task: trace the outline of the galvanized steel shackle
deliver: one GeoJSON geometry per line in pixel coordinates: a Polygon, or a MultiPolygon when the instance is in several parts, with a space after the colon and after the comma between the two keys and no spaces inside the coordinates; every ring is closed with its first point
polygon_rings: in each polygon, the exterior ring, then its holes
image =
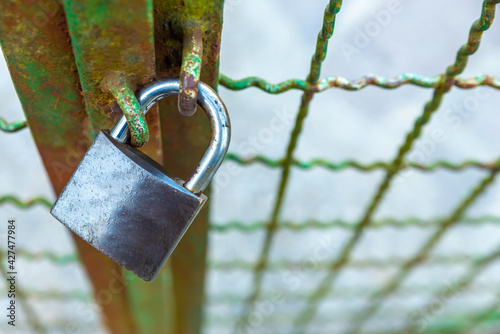
{"type": "MultiPolygon", "coordinates": [[[[197,166],[183,186],[188,190],[194,193],[200,193],[206,188],[220,166],[227,152],[230,141],[230,122],[228,114],[224,104],[216,92],[209,86],[203,82],[199,82],[197,103],[205,112],[209,119],[212,133],[209,145],[205,153],[197,166]]],[[[157,101],[165,97],[176,95],[179,93],[179,87],[180,83],[178,77],[168,77],[153,82],[147,85],[140,90],[137,97],[140,105],[145,114],[157,101]]],[[[125,116],[122,116],[118,121],[110,132],[111,136],[122,143],[126,141],[129,135],[128,126],[125,116]]]]}

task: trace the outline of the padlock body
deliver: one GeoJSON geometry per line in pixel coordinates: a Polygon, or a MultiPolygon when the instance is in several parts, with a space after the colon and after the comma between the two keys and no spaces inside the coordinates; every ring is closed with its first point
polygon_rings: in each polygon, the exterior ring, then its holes
{"type": "Polygon", "coordinates": [[[116,262],[146,281],[150,281],[155,277],[186,231],[207,199],[204,194],[196,195],[183,188],[183,181],[170,175],[163,167],[137,149],[117,141],[105,130],[100,132],[51,210],[52,215],[76,234],[116,262]]]}

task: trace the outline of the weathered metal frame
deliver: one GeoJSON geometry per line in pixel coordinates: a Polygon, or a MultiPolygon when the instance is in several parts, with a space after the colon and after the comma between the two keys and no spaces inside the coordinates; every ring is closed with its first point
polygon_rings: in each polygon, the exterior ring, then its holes
{"type": "MultiPolygon", "coordinates": [[[[169,153],[164,155],[163,162],[164,166],[175,175],[183,179],[187,178],[203,155],[210,139],[210,131],[209,122],[201,111],[188,118],[183,116],[177,110],[185,101],[188,106],[192,104],[191,100],[192,89],[184,89],[188,87],[197,88],[197,69],[201,64],[200,80],[216,89],[218,82],[219,56],[222,22],[223,0],[208,1],[194,0],[156,0],[154,4],[155,10],[156,67],[158,78],[180,74],[183,90],[178,98],[163,99],[159,104],[161,119],[162,143],[169,153]],[[202,46],[196,34],[189,36],[193,29],[198,30],[201,34],[202,46]]],[[[171,259],[176,311],[175,321],[177,329],[176,333],[200,333],[202,324],[205,287],[206,257],[209,209],[203,209],[179,244],[171,259]]],[[[208,188],[204,193],[210,198],[210,192],[208,188]]]]}
{"type": "MultiPolygon", "coordinates": [[[[158,1],[146,0],[101,2],[92,0],[78,2],[65,0],[61,4],[54,0],[39,2],[30,0],[16,3],[3,2],[1,8],[4,19],[1,39],[13,78],[26,114],[27,122],[8,123],[1,119],[0,130],[11,132],[17,131],[29,124],[55,189],[59,193],[99,129],[109,128],[124,108],[130,118],[133,145],[140,146],[151,136],[150,143],[143,149],[147,154],[161,161],[160,126],[157,111],[149,111],[147,125],[132,101],[128,103],[133,91],[156,77],[156,67],[161,68],[162,75],[180,75],[183,84],[178,100],[178,106],[184,114],[191,114],[196,106],[197,84],[200,77],[215,88],[218,74],[218,58],[222,20],[222,1],[158,1]],[[37,77],[44,78],[44,89],[36,90],[32,84],[37,77]],[[19,29],[12,33],[12,24],[32,28],[35,32],[19,29]],[[37,58],[50,66],[44,70],[36,68],[37,58]],[[207,45],[205,54],[204,71],[201,71],[203,44],[207,45]],[[9,56],[17,51],[22,57],[9,56]],[[163,44],[155,47],[155,38],[163,44]],[[170,9],[168,13],[161,12],[166,8],[170,9]],[[84,104],[79,93],[83,92],[84,104]],[[161,59],[155,62],[155,55],[161,59]],[[21,37],[25,43],[19,43],[21,37]]],[[[97,296],[116,275],[122,288],[109,304],[102,304],[107,325],[112,333],[159,332],[178,332],[195,333],[201,330],[208,215],[205,211],[198,220],[196,228],[185,237],[186,241],[178,247],[186,253],[173,260],[177,273],[174,278],[178,298],[175,307],[166,299],[171,300],[172,275],[167,267],[163,278],[156,280],[162,284],[147,285],[127,275],[123,276],[116,265],[78,239],[75,239],[82,260],[92,281],[97,296]],[[148,317],[141,316],[147,311],[138,312],[138,328],[128,305],[127,290],[131,291],[132,309],[136,310],[147,300],[156,301],[158,307],[147,307],[148,317]],[[166,309],[177,313],[177,322],[172,315],[167,323],[163,321],[166,309]],[[158,290],[164,290],[167,283],[167,298],[158,298],[158,290]],[[190,267],[192,262],[198,262],[196,267],[190,267]]],[[[170,138],[182,143],[189,152],[202,152],[210,134],[199,130],[209,124],[205,119],[196,117],[179,121],[187,127],[196,129],[197,136],[184,137],[184,131],[178,131],[176,136],[170,132],[170,138]]],[[[181,176],[196,165],[195,158],[186,156],[184,161],[171,158],[165,160],[176,163],[169,169],[181,176]]],[[[1,200],[29,206],[35,203],[47,204],[45,200],[40,199],[24,204],[9,196],[4,196],[1,200]]],[[[162,108],[166,115],[173,113],[168,102],[162,108]]],[[[170,120],[166,116],[163,125],[170,120]]]]}
{"type": "MultiPolygon", "coordinates": [[[[80,82],[77,72],[66,26],[66,19],[64,11],[60,4],[55,1],[40,2],[33,0],[23,1],[4,1],[0,3],[0,40],[12,78],[30,128],[55,192],[60,192],[76,167],[82,155],[90,143],[86,121],[86,112],[80,93],[80,82]]],[[[100,273],[108,270],[119,269],[110,260],[104,259],[98,253],[75,237],[75,242],[79,250],[82,261],[88,270],[89,276],[97,293],[101,287],[105,287],[108,280],[100,273]],[[97,264],[99,271],[93,269],[97,264]]],[[[125,293],[117,293],[112,302],[102,306],[103,314],[105,314],[110,328],[117,332],[134,326],[129,317],[121,317],[116,315],[129,313],[125,293]]]]}

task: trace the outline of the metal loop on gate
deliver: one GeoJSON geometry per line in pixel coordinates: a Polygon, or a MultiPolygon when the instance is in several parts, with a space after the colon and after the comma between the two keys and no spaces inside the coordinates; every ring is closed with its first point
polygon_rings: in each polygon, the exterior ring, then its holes
{"type": "MultiPolygon", "coordinates": [[[[199,81],[197,103],[205,112],[209,119],[212,133],[209,145],[205,153],[197,166],[183,186],[188,190],[194,193],[200,193],[207,187],[223,160],[228,150],[230,139],[230,122],[228,114],[224,104],[216,92],[209,85],[199,81]]],[[[179,94],[179,89],[180,83],[178,78],[173,77],[158,80],[149,84],[140,90],[137,98],[141,107],[145,114],[151,107],[155,103],[162,98],[179,94]]],[[[125,142],[129,136],[128,129],[128,125],[125,117],[121,117],[110,132],[112,137],[121,142],[125,142]]]]}
{"type": "Polygon", "coordinates": [[[145,114],[136,98],[125,74],[116,71],[114,72],[107,73],[101,85],[102,90],[111,94],[116,100],[121,109],[129,127],[131,145],[135,147],[141,147],[149,141],[149,132],[145,116],[145,114]]]}

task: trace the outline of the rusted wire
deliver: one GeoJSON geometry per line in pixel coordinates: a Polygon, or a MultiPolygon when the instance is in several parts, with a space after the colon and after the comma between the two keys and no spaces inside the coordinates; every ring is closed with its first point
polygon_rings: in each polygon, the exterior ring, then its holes
{"type": "Polygon", "coordinates": [[[43,197],[36,197],[29,200],[24,201],[15,196],[11,195],[5,195],[0,197],[0,204],[6,203],[10,203],[20,208],[29,208],[35,205],[42,205],[49,208],[51,207],[53,203],[49,200],[43,197]]]}
{"type": "MultiPolygon", "coordinates": [[[[304,80],[296,79],[291,79],[275,84],[270,83],[262,78],[254,77],[249,77],[239,80],[234,80],[222,74],[219,75],[220,84],[225,87],[232,90],[243,90],[251,87],[255,87],[271,94],[279,94],[291,90],[296,90],[322,92],[330,88],[337,88],[354,91],[363,89],[369,86],[376,86],[381,88],[390,89],[398,88],[404,85],[413,85],[425,88],[436,88],[441,82],[441,76],[427,77],[418,74],[410,73],[404,73],[396,77],[388,78],[377,75],[366,75],[358,79],[351,80],[337,76],[332,76],[324,78],[313,85],[304,80]]],[[[463,89],[471,89],[480,86],[488,86],[496,89],[500,89],[500,79],[494,77],[486,74],[482,74],[469,78],[454,78],[451,84],[463,89]]]]}
{"type": "Polygon", "coordinates": [[[30,299],[47,300],[51,300],[67,302],[72,301],[72,302],[76,301],[87,302],[94,300],[92,294],[89,292],[77,290],[73,291],[65,291],[63,292],[55,290],[57,291],[27,291],[26,294],[30,296],[30,299]]]}
{"type": "MultiPolygon", "coordinates": [[[[76,253],[72,253],[61,255],[47,251],[35,252],[35,253],[25,250],[21,250],[16,253],[25,260],[32,261],[47,260],[58,266],[62,266],[78,262],[79,258],[76,253]]],[[[309,262],[299,261],[280,260],[268,263],[267,270],[274,271],[278,271],[288,269],[292,269],[310,271],[321,271],[329,268],[329,262],[318,262],[313,265],[309,262]]],[[[349,267],[358,269],[377,268],[388,268],[401,265],[405,262],[405,258],[395,257],[381,259],[375,258],[353,260],[349,263],[349,267]]],[[[251,271],[258,267],[258,263],[243,260],[221,261],[212,260],[207,264],[210,269],[226,271],[239,270],[251,271]]],[[[468,263],[479,263],[483,260],[471,255],[455,255],[453,256],[435,256],[426,260],[426,264],[454,265],[468,263]]]]}
{"type": "MultiPolygon", "coordinates": [[[[390,218],[374,221],[367,227],[371,229],[392,228],[410,228],[414,227],[423,228],[431,228],[438,227],[444,220],[443,218],[423,219],[413,217],[405,219],[390,219],[390,218]]],[[[349,230],[355,230],[357,227],[357,223],[340,220],[336,220],[328,222],[323,222],[312,220],[301,222],[295,222],[287,221],[281,222],[277,225],[277,229],[297,231],[302,231],[308,229],[317,229],[321,230],[339,228],[349,230]]],[[[210,229],[217,232],[221,233],[233,231],[237,231],[247,233],[257,232],[265,228],[267,222],[245,222],[232,221],[223,223],[211,223],[210,229]]],[[[476,226],[489,224],[494,225],[500,225],[500,217],[488,216],[474,218],[470,217],[460,219],[459,224],[471,226],[476,226]]]]}
{"type": "MultiPolygon", "coordinates": [[[[276,227],[277,229],[299,231],[310,229],[327,229],[338,228],[350,230],[355,230],[358,223],[350,221],[336,220],[324,222],[313,220],[299,222],[287,221],[280,222],[276,227]]],[[[372,222],[368,227],[371,229],[377,229],[389,227],[394,228],[409,228],[413,227],[428,228],[439,226],[444,219],[442,218],[421,219],[417,217],[410,217],[405,219],[400,219],[388,218],[372,222]]],[[[259,231],[267,225],[265,221],[250,222],[228,221],[230,222],[218,223],[214,222],[210,224],[210,230],[221,233],[235,231],[246,233],[251,233],[259,231]]],[[[0,204],[9,203],[23,209],[27,209],[39,204],[50,209],[54,203],[50,200],[40,196],[24,201],[15,196],[9,195],[0,197],[0,204]]],[[[483,216],[481,217],[468,217],[460,219],[459,223],[466,225],[475,226],[487,224],[496,225],[500,225],[500,217],[492,216],[483,216]]]]}
{"type": "MultiPolygon", "coordinates": [[[[73,301],[77,300],[87,302],[92,299],[92,295],[88,292],[81,290],[76,290],[64,292],[51,290],[47,291],[25,291],[26,295],[30,295],[30,299],[67,301],[73,301]]],[[[430,287],[427,285],[417,285],[415,286],[411,286],[402,291],[398,291],[398,296],[412,297],[413,296],[435,291],[439,291],[440,287],[430,287]]],[[[329,297],[348,299],[365,296],[368,290],[355,288],[345,288],[341,291],[336,291],[335,295],[329,295],[329,297]]],[[[240,302],[242,296],[237,294],[225,294],[220,294],[208,296],[209,302],[224,304],[224,303],[233,304],[240,302]]],[[[485,294],[497,289],[497,286],[491,285],[481,285],[474,288],[471,292],[485,294]]],[[[287,295],[287,302],[301,302],[306,296],[299,294],[287,295]]],[[[486,313],[487,312],[481,312],[480,314],[486,313]]],[[[405,314],[401,314],[402,318],[405,314]]],[[[487,313],[491,314],[491,311],[487,313]]]]}
{"type": "MultiPolygon", "coordinates": [[[[327,298],[335,298],[351,300],[354,298],[362,298],[369,294],[372,290],[366,287],[362,288],[359,287],[355,288],[347,286],[340,290],[336,290],[335,293],[328,293],[327,298]]],[[[442,291],[442,286],[417,285],[407,286],[404,290],[398,290],[396,297],[412,297],[419,296],[423,294],[430,294],[442,291]]],[[[242,299],[242,295],[235,293],[220,293],[222,294],[209,295],[208,298],[210,303],[229,304],[235,304],[240,303],[242,299]]],[[[498,290],[498,285],[490,284],[484,284],[486,285],[474,286],[469,291],[475,294],[489,294],[493,291],[498,290]]],[[[287,304],[296,303],[302,303],[308,296],[304,293],[297,293],[287,293],[286,298],[287,304]]],[[[408,315],[402,312],[399,318],[403,318],[408,315]]],[[[263,291],[263,294],[268,294],[272,291],[263,291]]],[[[327,323],[331,324],[331,319],[327,319],[327,323]]],[[[396,315],[391,314],[391,318],[396,318],[396,315]]],[[[285,326],[289,326],[288,322],[282,324],[285,326]]],[[[396,332],[399,333],[407,333],[405,332],[396,332]]]]}
{"type": "MultiPolygon", "coordinates": [[[[267,270],[270,271],[295,270],[300,271],[323,271],[329,269],[329,262],[319,262],[311,263],[307,261],[298,261],[280,260],[268,263],[267,270]]],[[[399,266],[405,263],[406,259],[399,257],[392,257],[380,259],[376,258],[358,259],[352,261],[348,264],[349,268],[362,269],[376,268],[379,269],[385,269],[399,266]]],[[[213,270],[229,271],[238,270],[251,271],[260,266],[258,263],[251,262],[243,260],[234,260],[232,261],[210,261],[209,266],[213,270]]],[[[478,263],[484,259],[477,259],[477,257],[468,255],[456,255],[454,256],[437,256],[427,259],[424,263],[431,265],[444,265],[448,266],[462,264],[466,264],[471,262],[478,263]]]]}

